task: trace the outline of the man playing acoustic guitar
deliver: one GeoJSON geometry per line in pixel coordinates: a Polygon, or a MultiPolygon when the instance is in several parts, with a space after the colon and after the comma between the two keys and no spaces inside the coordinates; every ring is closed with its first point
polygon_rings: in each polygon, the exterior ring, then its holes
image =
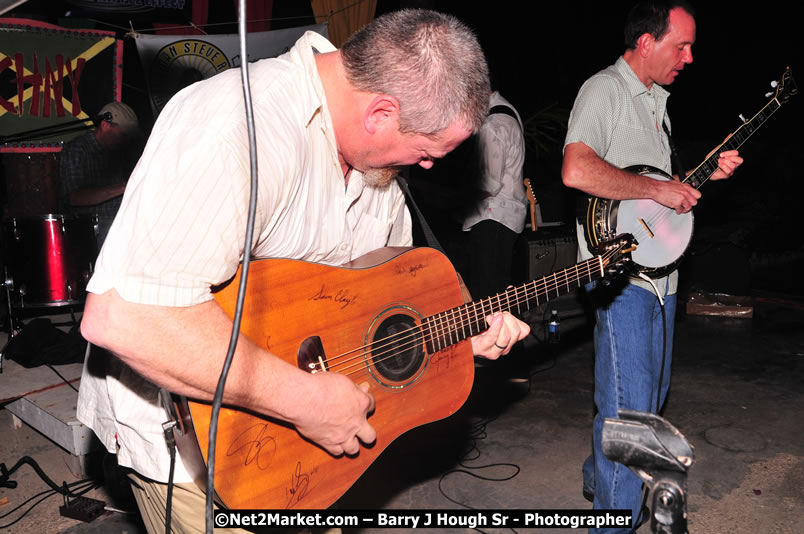
{"type": "MultiPolygon", "coordinates": [[[[150,532],[164,530],[165,493],[170,461],[161,425],[166,417],[157,395],[159,386],[179,395],[206,401],[212,400],[233,323],[214,299],[210,289],[232,278],[242,259],[249,191],[249,152],[240,76],[234,69],[192,85],[173,97],[159,116],[142,157],[130,179],[121,208],[100,255],[89,289],[81,331],[87,339],[115,355],[98,363],[89,357],[81,383],[78,418],[91,427],[123,466],[130,467],[136,498],[150,532]]],[[[253,249],[254,257],[292,258],[338,266],[379,247],[411,245],[411,222],[403,194],[393,179],[400,167],[417,164],[427,169],[477,130],[486,116],[490,91],[485,57],[473,33],[454,18],[425,10],[404,10],[380,17],[351,37],[340,51],[316,33],[306,33],[286,55],[250,64],[259,168],[259,189],[253,249]]],[[[276,357],[254,342],[241,336],[225,388],[224,403],[288,422],[303,436],[334,455],[357,455],[378,437],[369,417],[375,406],[368,385],[331,372],[308,373],[276,357]]],[[[506,312],[487,317],[488,329],[470,339],[474,353],[494,360],[529,333],[529,327],[506,312]]],[[[176,464],[173,522],[186,530],[203,527],[204,496],[194,485],[180,455],[176,464]]],[[[275,324],[273,329],[304,328],[303,319],[297,325],[275,324]]],[[[284,290],[278,282],[268,293],[284,290]]]]}

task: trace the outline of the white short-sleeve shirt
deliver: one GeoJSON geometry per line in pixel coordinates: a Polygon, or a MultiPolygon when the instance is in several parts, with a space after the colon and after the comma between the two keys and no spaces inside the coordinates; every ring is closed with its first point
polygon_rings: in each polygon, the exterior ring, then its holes
{"type": "MultiPolygon", "coordinates": [[[[247,128],[239,69],[232,69],[193,85],[176,94],[160,114],[142,156],[129,181],[122,205],[100,254],[88,291],[101,294],[113,288],[127,301],[153,305],[190,306],[213,299],[209,288],[233,277],[243,255],[250,187],[250,164],[247,128]]],[[[382,246],[406,246],[412,244],[410,216],[397,183],[382,189],[364,185],[362,174],[353,170],[346,188],[326,100],[313,57],[336,49],[317,33],[308,32],[283,56],[251,63],[249,72],[256,130],[259,186],[253,252],[255,257],[295,258],[337,266],[382,246]]],[[[105,376],[97,376],[85,369],[80,389],[78,418],[94,430],[108,450],[118,453],[118,462],[153,480],[167,482],[169,459],[161,425],[166,419],[156,387],[117,360],[105,376]]],[[[192,481],[179,457],[174,481],[192,481]]]]}

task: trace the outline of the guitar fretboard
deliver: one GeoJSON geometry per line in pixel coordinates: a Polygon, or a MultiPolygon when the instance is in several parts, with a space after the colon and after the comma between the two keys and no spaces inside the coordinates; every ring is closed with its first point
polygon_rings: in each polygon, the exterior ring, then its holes
{"type": "Polygon", "coordinates": [[[508,311],[520,313],[578,288],[587,283],[603,277],[613,255],[623,252],[619,249],[575,265],[542,278],[514,287],[490,297],[476,301],[427,317],[422,320],[422,328],[425,338],[428,352],[432,354],[449,346],[480,333],[487,329],[485,318],[495,312],[508,311]]]}

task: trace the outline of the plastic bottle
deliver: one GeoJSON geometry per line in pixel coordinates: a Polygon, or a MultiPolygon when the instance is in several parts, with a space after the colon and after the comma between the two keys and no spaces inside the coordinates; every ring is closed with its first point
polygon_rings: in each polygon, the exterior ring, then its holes
{"type": "Polygon", "coordinates": [[[560,318],[557,310],[553,309],[551,314],[551,318],[548,324],[548,343],[555,344],[559,343],[560,339],[560,318]]]}

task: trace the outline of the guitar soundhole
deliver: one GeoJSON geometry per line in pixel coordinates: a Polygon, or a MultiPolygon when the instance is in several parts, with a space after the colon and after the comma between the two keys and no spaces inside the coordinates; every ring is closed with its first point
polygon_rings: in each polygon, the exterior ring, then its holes
{"type": "Polygon", "coordinates": [[[422,334],[419,327],[412,318],[404,315],[392,315],[382,321],[374,333],[371,354],[371,359],[374,367],[382,377],[390,381],[397,382],[405,381],[417,374],[424,360],[424,352],[422,346],[422,334]]]}

